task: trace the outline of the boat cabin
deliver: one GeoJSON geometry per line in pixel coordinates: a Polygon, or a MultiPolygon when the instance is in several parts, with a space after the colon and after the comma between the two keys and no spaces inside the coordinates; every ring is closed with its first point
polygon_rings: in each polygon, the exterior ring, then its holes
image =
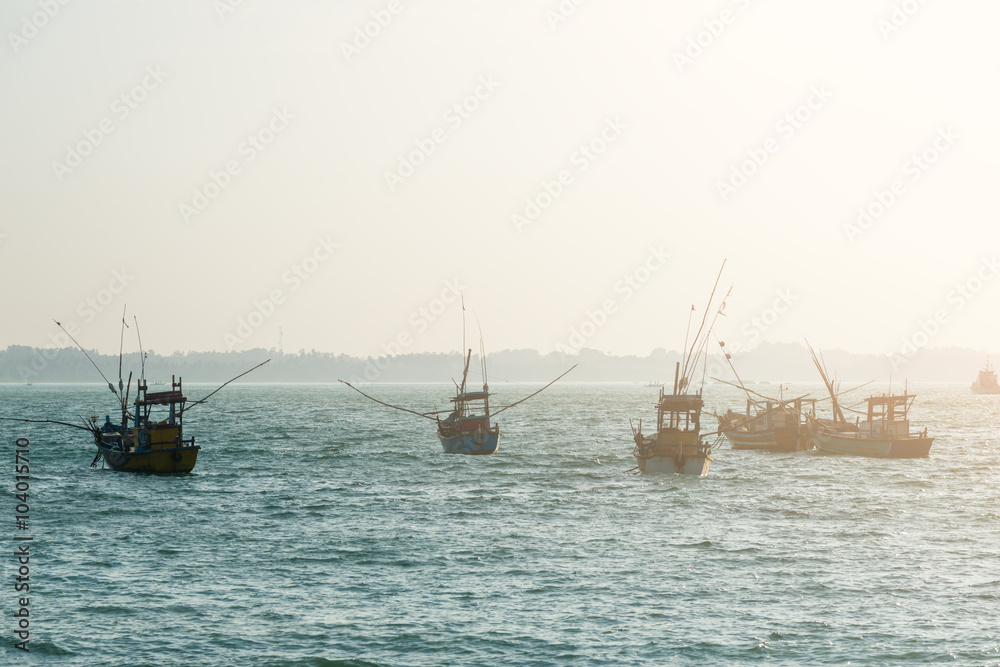
{"type": "Polygon", "coordinates": [[[138,394],[134,404],[135,410],[135,426],[132,431],[134,447],[138,449],[171,449],[182,445],[182,416],[186,398],[183,394],[181,380],[172,378],[170,389],[165,391],[148,392],[148,385],[141,381],[138,387],[138,394]],[[158,421],[154,415],[154,408],[166,407],[166,414],[158,421]]]}
{"type": "Polygon", "coordinates": [[[700,417],[703,406],[703,401],[700,394],[688,395],[666,395],[662,391],[657,405],[657,439],[659,444],[674,444],[695,445],[699,444],[700,435],[700,417]]]}
{"type": "Polygon", "coordinates": [[[487,433],[490,429],[489,404],[489,394],[486,390],[479,392],[473,392],[461,393],[450,399],[454,405],[453,412],[442,422],[445,424],[454,425],[463,432],[467,433],[480,431],[487,433]]]}
{"type": "Polygon", "coordinates": [[[868,405],[867,420],[858,424],[858,431],[861,437],[874,438],[901,438],[909,435],[908,411],[916,396],[905,394],[903,395],[889,395],[875,396],[865,399],[868,405]]]}

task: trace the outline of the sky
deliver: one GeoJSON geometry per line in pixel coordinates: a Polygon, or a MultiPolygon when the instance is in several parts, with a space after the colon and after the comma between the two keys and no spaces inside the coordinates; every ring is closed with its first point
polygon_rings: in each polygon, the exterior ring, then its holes
{"type": "Polygon", "coordinates": [[[574,352],[583,347],[637,356],[682,346],[692,304],[699,319],[724,261],[718,296],[730,293],[714,331],[736,352],[770,342],[798,342],[865,353],[911,355],[923,348],[957,346],[1000,352],[1000,228],[997,224],[1000,134],[999,4],[983,0],[949,3],[877,0],[807,3],[791,0],[462,2],[443,0],[323,2],[316,0],[108,0],[98,3],[10,0],[0,5],[0,345],[62,346],[57,319],[88,349],[115,352],[124,309],[131,337],[138,321],[145,349],[161,352],[267,348],[367,355],[453,351],[462,346],[462,297],[470,342],[482,332],[486,348],[574,352]]]}

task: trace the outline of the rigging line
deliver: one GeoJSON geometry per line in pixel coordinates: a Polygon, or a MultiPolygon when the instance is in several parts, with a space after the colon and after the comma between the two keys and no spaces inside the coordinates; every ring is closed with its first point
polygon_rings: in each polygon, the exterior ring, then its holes
{"type": "Polygon", "coordinates": [[[263,362],[229,380],[212,392],[203,398],[190,404],[185,407],[182,407],[181,414],[194,407],[205,402],[213,395],[230,383],[246,375],[260,367],[270,362],[270,358],[263,362]]]}
{"type": "Polygon", "coordinates": [[[500,413],[521,403],[540,393],[563,377],[578,366],[576,363],[575,365],[537,391],[514,403],[504,407],[492,414],[494,418],[500,413]]]}
{"type": "Polygon", "coordinates": [[[341,380],[337,380],[369,399],[384,406],[405,412],[407,412],[432,421],[438,421],[437,419],[415,411],[386,403],[370,396],[348,382],[341,380]]]}
{"type": "Polygon", "coordinates": [[[120,338],[119,370],[119,391],[123,390],[122,372],[123,352],[124,329],[128,326],[125,319],[127,304],[123,306],[122,324],[120,338]]]}
{"type": "Polygon", "coordinates": [[[119,402],[122,402],[122,398],[115,389],[113,384],[109,381],[97,365],[86,351],[66,329],[62,326],[60,322],[53,320],[61,330],[63,330],[67,335],[85,355],[95,368],[108,385],[109,388],[119,400],[119,402]]]}
{"type": "Polygon", "coordinates": [[[707,352],[706,352],[709,339],[719,316],[722,315],[726,305],[726,301],[732,293],[733,286],[731,285],[714,316],[705,335],[699,354],[706,353],[706,365],[707,363],[707,352]]]}
{"type": "MultiPolygon", "coordinates": [[[[747,391],[744,383],[736,370],[734,365],[731,360],[731,356],[725,349],[724,342],[719,339],[718,336],[715,336],[716,340],[719,344],[723,352],[725,360],[733,372],[739,383],[740,388],[746,393],[747,391]]],[[[747,398],[750,399],[749,393],[747,393],[747,398]]]]}
{"type": "MultiPolygon", "coordinates": [[[[725,265],[727,260],[724,259],[709,298],[706,308],[705,314],[703,315],[701,323],[695,337],[695,342],[699,339],[709,312],[711,308],[711,304],[714,298],[715,293],[725,265]]],[[[687,364],[690,359],[688,359],[685,363],[683,370],[682,376],[687,378],[687,364]]],[[[693,352],[694,343],[692,345],[692,350],[693,352]]]]}
{"type": "Polygon", "coordinates": [[[692,304],[689,312],[689,316],[687,325],[686,330],[684,346],[682,349],[682,358],[681,360],[682,364],[685,363],[685,355],[688,345],[692,315],[696,310],[694,305],[692,304]]]}
{"type": "Polygon", "coordinates": [[[61,421],[51,420],[42,420],[18,418],[0,417],[0,420],[7,421],[11,421],[31,423],[48,423],[62,425],[83,430],[86,430],[91,433],[95,433],[95,429],[61,421]]]}

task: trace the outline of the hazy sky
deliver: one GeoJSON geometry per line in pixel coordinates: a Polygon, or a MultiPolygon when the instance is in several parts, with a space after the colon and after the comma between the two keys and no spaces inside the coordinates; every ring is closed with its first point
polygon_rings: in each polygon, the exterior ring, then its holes
{"type": "Polygon", "coordinates": [[[145,346],[159,352],[277,347],[282,327],[284,351],[313,350],[361,355],[458,349],[462,314],[453,294],[461,292],[482,323],[487,349],[589,347],[621,354],[680,348],[691,303],[700,313],[724,257],[723,291],[734,285],[718,335],[741,347],[806,338],[823,347],[875,353],[900,352],[905,342],[998,351],[1000,283],[998,205],[1000,119],[1000,3],[985,0],[945,3],[890,0],[807,3],[796,0],[467,2],[432,0],[359,2],[198,0],[73,2],[9,0],[0,5],[0,129],[0,345],[52,346],[53,318],[73,324],[84,347],[115,351],[123,304],[139,321],[145,346]]]}

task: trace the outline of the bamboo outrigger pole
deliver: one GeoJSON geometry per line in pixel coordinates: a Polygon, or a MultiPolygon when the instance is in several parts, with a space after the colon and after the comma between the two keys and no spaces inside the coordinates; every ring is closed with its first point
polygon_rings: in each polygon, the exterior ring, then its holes
{"type": "Polygon", "coordinates": [[[537,391],[514,403],[504,407],[497,411],[491,415],[494,417],[505,410],[515,406],[523,402],[540,393],[556,382],[577,367],[578,364],[575,365],[553,380],[537,391]]]}
{"type": "Polygon", "coordinates": [[[270,358],[263,362],[229,380],[212,392],[203,398],[188,405],[182,409],[182,413],[206,401],[213,395],[232,382],[246,375],[269,362],[270,358]]]}
{"type": "Polygon", "coordinates": [[[409,409],[389,404],[370,396],[348,382],[342,380],[338,380],[339,382],[344,384],[369,399],[384,406],[394,409],[413,414],[420,417],[433,421],[437,421],[437,417],[431,417],[426,414],[417,412],[409,409]]]}

